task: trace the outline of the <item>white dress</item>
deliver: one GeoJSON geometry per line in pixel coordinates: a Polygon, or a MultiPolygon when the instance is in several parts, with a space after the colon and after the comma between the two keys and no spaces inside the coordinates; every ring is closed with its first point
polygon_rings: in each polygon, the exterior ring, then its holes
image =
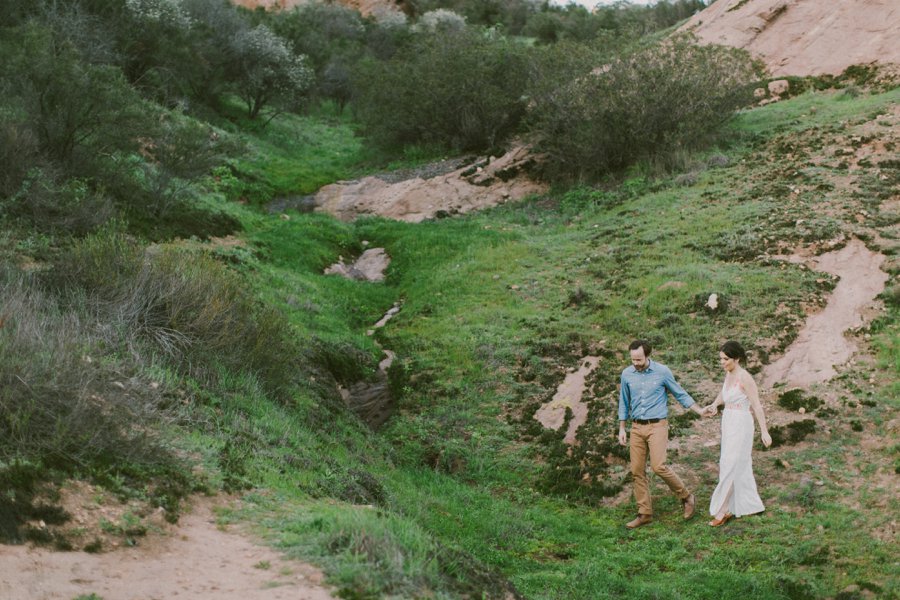
{"type": "Polygon", "coordinates": [[[719,466],[719,482],[712,496],[710,504],[710,514],[715,515],[721,510],[732,514],[738,517],[763,511],[765,508],[758,494],[756,483],[753,475],[751,452],[754,435],[754,420],[751,412],[749,399],[739,386],[730,387],[723,384],[722,394],[724,401],[724,408],[721,421],[721,452],[719,466]]]}

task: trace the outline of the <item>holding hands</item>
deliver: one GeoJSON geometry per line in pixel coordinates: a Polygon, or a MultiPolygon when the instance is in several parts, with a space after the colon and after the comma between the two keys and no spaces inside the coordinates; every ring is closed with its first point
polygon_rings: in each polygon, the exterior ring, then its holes
{"type": "Polygon", "coordinates": [[[716,415],[718,411],[715,403],[708,405],[702,409],[700,413],[702,417],[711,417],[716,415]]]}

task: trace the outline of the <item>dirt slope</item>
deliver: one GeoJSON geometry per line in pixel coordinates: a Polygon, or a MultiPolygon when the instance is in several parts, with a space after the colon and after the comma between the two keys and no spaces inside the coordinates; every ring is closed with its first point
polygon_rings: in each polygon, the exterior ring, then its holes
{"type": "Polygon", "coordinates": [[[693,31],[701,41],[743,48],[764,61],[774,76],[794,75],[799,76],[828,74],[837,75],[851,65],[886,64],[900,65],[900,2],[893,0],[718,0],[688,21],[681,29],[693,31]]]}

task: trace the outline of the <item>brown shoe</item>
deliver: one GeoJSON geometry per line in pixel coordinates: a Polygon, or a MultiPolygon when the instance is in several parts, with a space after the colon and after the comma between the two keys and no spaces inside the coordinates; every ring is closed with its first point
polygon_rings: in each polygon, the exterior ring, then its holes
{"type": "Polygon", "coordinates": [[[717,517],[710,521],[709,525],[713,527],[719,527],[723,525],[729,521],[734,516],[730,513],[725,513],[721,518],[717,517]]]}
{"type": "Polygon", "coordinates": [[[694,514],[695,510],[695,496],[692,494],[682,501],[684,511],[683,514],[683,518],[686,520],[690,519],[694,514]]]}
{"type": "Polygon", "coordinates": [[[627,523],[626,527],[630,529],[634,529],[652,522],[652,516],[645,514],[638,514],[638,516],[633,520],[627,523]]]}

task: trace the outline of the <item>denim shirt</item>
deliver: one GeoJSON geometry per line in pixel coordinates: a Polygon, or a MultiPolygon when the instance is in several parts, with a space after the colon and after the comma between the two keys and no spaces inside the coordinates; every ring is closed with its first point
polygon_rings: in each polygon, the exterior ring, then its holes
{"type": "Polygon", "coordinates": [[[621,387],[620,391],[618,415],[621,422],[630,419],[663,419],[667,418],[668,409],[667,404],[667,392],[672,394],[679,403],[685,408],[689,408],[695,403],[693,399],[676,381],[670,369],[664,365],[649,360],[648,367],[642,371],[638,371],[633,365],[623,370],[620,380],[621,387]]]}

